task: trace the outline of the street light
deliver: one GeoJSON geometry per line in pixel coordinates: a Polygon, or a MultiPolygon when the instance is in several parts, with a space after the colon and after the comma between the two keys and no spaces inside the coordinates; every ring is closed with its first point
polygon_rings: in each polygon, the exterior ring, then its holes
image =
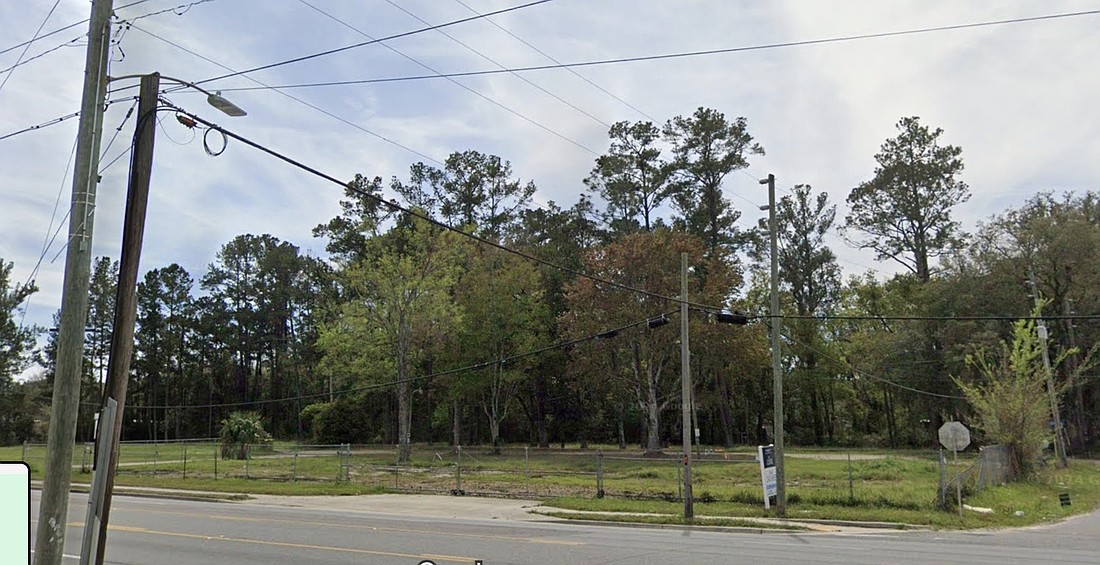
{"type": "MultiPolygon", "coordinates": [[[[208,104],[229,116],[234,117],[239,117],[246,116],[247,112],[232,102],[222,96],[220,91],[212,92],[204,89],[193,83],[171,77],[161,75],[159,80],[173,82],[198,91],[207,95],[207,100],[208,104]]],[[[117,77],[108,77],[108,81],[112,82],[125,79],[140,78],[149,75],[125,75],[117,77]]]]}

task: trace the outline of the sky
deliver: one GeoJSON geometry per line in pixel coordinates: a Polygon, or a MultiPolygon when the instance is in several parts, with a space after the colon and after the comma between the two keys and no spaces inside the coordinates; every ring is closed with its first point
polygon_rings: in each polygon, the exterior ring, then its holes
{"type": "MultiPolygon", "coordinates": [[[[597,156],[607,151],[609,125],[621,120],[663,122],[705,106],[748,121],[748,130],[767,152],[725,180],[724,195],[743,213],[741,228],[755,226],[768,192],[756,180],[774,173],[780,198],[798,183],[828,192],[842,222],[850,189],[874,176],[874,156],[902,117],[919,116],[923,124],[944,130],[940,142],[960,146],[972,197],[953,210],[967,232],[1040,191],[1079,192],[1100,189],[1100,13],[886,37],[817,42],[830,39],[1100,10],[1100,1],[796,0],[763,2],[726,0],[551,0],[510,12],[202,84],[247,110],[247,117],[229,118],[206,104],[205,95],[185,90],[165,94],[172,103],[342,180],[356,175],[406,178],[412,162],[438,166],[452,152],[473,149],[509,160],[517,177],[536,183],[535,206],[575,204],[597,156]],[[573,63],[749,47],[722,54],[477,76],[294,88],[273,87],[573,63]]],[[[529,3],[524,0],[117,0],[110,76],[151,73],[195,82],[529,3]]],[[[217,158],[204,152],[202,131],[187,130],[165,112],[158,127],[141,271],[179,262],[198,280],[223,244],[239,234],[270,234],[324,257],[324,245],[310,230],[338,214],[341,189],[232,140],[217,158]]],[[[14,263],[13,282],[34,281],[40,289],[27,304],[23,323],[48,327],[60,304],[77,118],[0,140],[0,259],[14,263]]],[[[0,71],[0,92],[0,137],[79,110],[87,23],[32,42],[25,52],[20,43],[89,18],[89,0],[0,1],[0,71]]],[[[118,258],[133,119],[125,118],[136,94],[136,78],[112,82],[106,114],[92,253],[118,258]]],[[[847,274],[899,271],[834,235],[827,240],[847,274]]],[[[216,151],[222,140],[211,133],[209,143],[216,151]]]]}

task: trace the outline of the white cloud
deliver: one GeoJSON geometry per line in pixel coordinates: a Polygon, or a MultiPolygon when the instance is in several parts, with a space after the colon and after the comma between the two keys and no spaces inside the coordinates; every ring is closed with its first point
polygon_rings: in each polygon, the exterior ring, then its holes
{"type": "MultiPolygon", "coordinates": [[[[660,122],[706,105],[746,119],[768,155],[752,159],[749,177],[775,173],[782,189],[803,182],[828,192],[841,209],[849,189],[873,174],[873,156],[901,116],[918,115],[930,126],[943,127],[945,141],[962,146],[973,199],[957,210],[967,228],[1042,189],[1085,190],[1098,188],[1100,140],[1097,15],[909,36],[679,59],[581,68],[577,71],[660,122]]],[[[232,121],[206,106],[202,97],[180,91],[169,96],[173,102],[341,179],[356,174],[406,177],[410,163],[424,159],[362,131],[368,130],[436,159],[470,147],[512,160],[516,174],[539,185],[538,202],[574,203],[595,156],[445,80],[427,80],[286,91],[356,126],[352,126],[268,90],[225,92],[250,114],[232,121]]],[[[552,2],[494,17],[494,21],[564,62],[766,44],[1093,9],[1095,3],[1075,0],[974,3],[905,0],[738,3],[715,0],[552,2]]],[[[241,233],[270,233],[307,249],[320,250],[309,229],[336,214],[340,189],[233,141],[221,158],[207,157],[199,140],[180,146],[191,136],[166,113],[158,136],[143,260],[146,269],[180,261],[198,279],[221,244],[241,233]]],[[[180,17],[169,13],[139,20],[139,27],[224,65],[243,69],[363,41],[364,37],[297,2],[246,4],[220,0],[194,6],[180,17]]],[[[63,190],[58,221],[68,206],[71,179],[63,174],[74,137],[75,119],[0,142],[4,206],[0,208],[0,256],[16,263],[15,279],[27,278],[39,256],[59,187],[63,190]]],[[[84,49],[68,46],[17,69],[0,95],[0,135],[72,112],[79,106],[84,49]]],[[[595,151],[607,150],[606,127],[511,75],[457,79],[465,85],[595,151]]],[[[427,70],[377,44],[255,73],[269,85],[427,74],[427,70]]],[[[191,81],[224,74],[225,70],[133,28],[121,39],[125,58],[112,64],[112,75],[158,72],[191,81]]],[[[523,76],[607,123],[644,117],[565,70],[529,73],[523,76]]],[[[126,177],[125,158],[104,174],[96,207],[94,252],[117,257],[126,177]]],[[[428,32],[394,41],[392,46],[444,72],[491,69],[493,65],[438,33],[428,32]]],[[[449,27],[446,32],[508,66],[542,65],[549,61],[486,21],[449,27]]],[[[422,26],[390,5],[311,0],[316,5],[376,38],[422,26]]],[[[9,33],[1,49],[29,37],[53,3],[46,0],[0,3],[0,17],[9,33]]],[[[60,300],[62,259],[50,264],[54,246],[37,278],[42,291],[32,301],[27,320],[46,325],[60,300]]],[[[727,180],[726,191],[744,213],[743,226],[754,226],[767,193],[754,179],[736,173],[727,180]]],[[[469,10],[452,1],[397,0],[432,24],[469,16],[469,10]]],[[[835,242],[834,246],[848,271],[897,269],[835,242]]],[[[65,0],[45,28],[49,30],[88,17],[87,1],[65,0]]],[[[177,0],[153,0],[118,12],[124,18],[176,6],[177,0]]],[[[34,44],[28,55],[80,36],[84,25],[34,44]]],[[[111,105],[104,128],[111,135],[130,104],[111,105]]],[[[249,79],[238,77],[203,85],[211,89],[255,86],[249,79]]],[[[483,12],[515,5],[509,1],[465,2],[483,12]]],[[[129,144],[133,119],[123,129],[108,158],[129,144]]],[[[14,63],[19,49],[0,55],[0,68],[14,63]]]]}

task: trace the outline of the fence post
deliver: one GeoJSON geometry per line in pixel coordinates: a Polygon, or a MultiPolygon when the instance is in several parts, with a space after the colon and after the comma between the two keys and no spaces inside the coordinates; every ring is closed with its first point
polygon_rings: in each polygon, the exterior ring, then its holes
{"type": "Polygon", "coordinates": [[[401,448],[399,444],[396,452],[395,475],[394,480],[395,490],[399,488],[399,483],[401,456],[401,448]]]}
{"type": "Polygon", "coordinates": [[[596,475],[597,479],[597,489],[596,498],[600,499],[604,498],[603,477],[603,464],[602,466],[603,458],[602,449],[598,450],[596,455],[597,471],[596,475]]]}
{"type": "Polygon", "coordinates": [[[26,462],[26,461],[27,439],[23,441],[22,446],[21,461],[26,462]]]}
{"type": "Polygon", "coordinates": [[[153,474],[155,478],[157,471],[157,461],[159,453],[158,445],[154,442],[153,463],[153,474]]]}
{"type": "Polygon", "coordinates": [[[461,462],[462,450],[461,445],[457,446],[456,477],[456,488],[454,494],[459,495],[464,494],[462,489],[461,466],[461,462]]]}
{"type": "Polygon", "coordinates": [[[186,479],[187,475],[187,448],[186,443],[183,447],[183,478],[186,479]]]}
{"type": "Polygon", "coordinates": [[[851,453],[849,449],[847,456],[848,470],[849,494],[849,502],[854,501],[854,492],[852,472],[851,459],[851,453]]]}
{"type": "Polygon", "coordinates": [[[297,470],[298,452],[296,447],[293,458],[292,469],[292,481],[296,483],[297,477],[297,470]]]}
{"type": "Polygon", "coordinates": [[[250,455],[250,454],[246,452],[245,455],[245,477],[246,479],[250,479],[249,467],[250,455]]]}
{"type": "Polygon", "coordinates": [[[941,448],[938,453],[939,453],[938,464],[939,462],[939,483],[938,496],[940,507],[946,509],[946,479],[945,481],[946,473],[946,464],[943,449],[941,448]]]}
{"type": "Polygon", "coordinates": [[[88,448],[87,444],[83,444],[82,454],[81,473],[86,473],[88,472],[87,468],[87,464],[88,448]]]}
{"type": "Polygon", "coordinates": [[[525,453],[525,492],[530,494],[530,480],[529,457],[529,447],[524,447],[525,453]]]}
{"type": "Polygon", "coordinates": [[[683,482],[683,465],[677,464],[676,466],[677,470],[678,490],[678,499],[683,500],[684,495],[683,491],[684,487],[683,482]]]}
{"type": "Polygon", "coordinates": [[[214,468],[214,479],[217,480],[218,476],[218,447],[215,443],[213,456],[214,468]]]}

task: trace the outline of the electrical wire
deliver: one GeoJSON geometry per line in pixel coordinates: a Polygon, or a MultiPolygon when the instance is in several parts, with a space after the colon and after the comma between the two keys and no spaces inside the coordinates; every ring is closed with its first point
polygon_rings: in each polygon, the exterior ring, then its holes
{"type": "Polygon", "coordinates": [[[814,346],[801,341],[791,336],[787,336],[787,339],[802,346],[814,351],[819,355],[841,365],[851,371],[854,376],[866,378],[873,380],[915,393],[927,396],[948,399],[967,400],[962,396],[941,394],[912,387],[859,370],[852,364],[845,360],[833,356],[827,353],[814,346]]]}
{"type": "Polygon", "coordinates": [[[79,36],[26,59],[21,58],[14,64],[4,69],[0,70],[1,73],[12,71],[16,68],[30,63],[49,54],[66,47],[82,46],[77,43],[85,38],[85,36],[79,36]]]}
{"type": "Polygon", "coordinates": [[[14,69],[19,66],[22,60],[29,48],[31,43],[37,38],[48,21],[60,3],[60,0],[55,0],[55,2],[29,42],[25,46],[23,50],[17,59],[15,65],[1,72],[9,72],[0,83],[0,90],[2,90],[14,72],[14,69]]]}
{"type": "MultiPolygon", "coordinates": [[[[515,77],[581,114],[587,117],[606,128],[610,128],[611,124],[573,104],[523,76],[516,73],[510,73],[515,77]]],[[[501,69],[506,69],[506,66],[489,56],[441,29],[437,29],[436,31],[464,48],[501,69]]],[[[388,3],[409,16],[426,25],[431,25],[427,21],[392,0],[384,0],[388,3]]]]}
{"type": "MultiPolygon", "coordinates": [[[[596,60],[498,69],[445,73],[441,75],[412,75],[367,79],[277,85],[273,88],[304,88],[399,82],[465,77],[564,69],[695,57],[846,42],[966,29],[1094,15],[1100,14],[1100,10],[1091,10],[1030,17],[913,29],[889,32],[883,32],[815,39],[716,49],[596,60]]],[[[256,90],[250,87],[221,89],[225,91],[256,90]]],[[[207,80],[219,80],[227,76],[207,80]]]]}
{"type": "MultiPolygon", "coordinates": [[[[654,123],[659,123],[660,121],[634,106],[622,98],[614,94],[568,66],[566,70],[598,90],[654,123]]],[[[541,55],[556,64],[562,64],[560,61],[491,19],[486,18],[484,21],[492,25],[541,55]]],[[[475,14],[481,14],[476,10],[461,0],[455,0],[456,2],[475,14]]]]}
{"type": "Polygon", "coordinates": [[[502,9],[480,15],[464,18],[372,40],[289,59],[198,81],[193,84],[199,85],[224,79],[314,59],[378,43],[411,36],[488,17],[512,12],[547,3],[554,0],[536,0],[531,2],[502,9]]]}
{"type": "Polygon", "coordinates": [[[0,136],[0,141],[25,133],[43,128],[60,123],[69,119],[79,116],[79,112],[75,112],[70,114],[44,122],[40,124],[32,126],[0,136]]]}
{"type": "Polygon", "coordinates": [[[394,200],[388,201],[370,192],[355,188],[348,183],[224,128],[174,105],[167,101],[162,101],[165,105],[194,120],[231,138],[241,142],[300,169],[383,205],[480,243],[523,258],[530,261],[579,277],[588,279],[600,284],[678,304],[686,302],[687,306],[721,312],[722,308],[688,301],[684,302],[677,298],[634,287],[590,274],[573,268],[563,266],[484,238],[475,234],[467,232],[425,214],[400,205],[394,200]]]}
{"type": "MultiPolygon", "coordinates": [[[[593,155],[598,155],[597,152],[577,141],[525,115],[493,98],[486,95],[452,78],[448,78],[450,82],[543,130],[593,155]]],[[[298,0],[303,4],[328,17],[361,35],[370,39],[375,40],[371,36],[348,23],[317,7],[305,0],[298,0]]],[[[438,75],[442,76],[442,72],[394,47],[386,43],[381,44],[393,52],[405,58],[438,75]]],[[[535,86],[541,90],[608,127],[611,127],[604,122],[540,87],[535,86]]],[[[440,30],[436,30],[450,38],[451,36],[440,30]]],[[[417,18],[421,22],[427,24],[424,20],[417,18]]],[[[417,17],[406,11],[410,16],[417,17]]],[[[400,9],[405,10],[395,4],[400,9]]]]}
{"type": "MultiPolygon", "coordinates": [[[[39,41],[86,23],[90,20],[86,18],[82,20],[54,30],[45,34],[40,35],[33,39],[0,50],[0,55],[4,54],[29,44],[39,41]]],[[[142,4],[151,0],[139,0],[114,9],[116,12],[130,7],[142,4]]]]}
{"type": "MultiPolygon", "coordinates": [[[[481,362],[443,371],[422,375],[334,391],[263,400],[227,403],[215,403],[199,405],[178,405],[174,406],[160,405],[126,405],[130,409],[185,409],[226,408],[240,406],[251,406],[312,399],[389,388],[398,384],[411,383],[485,369],[500,364],[508,364],[524,358],[533,356],[559,349],[564,349],[584,342],[600,339],[606,335],[620,332],[648,324],[650,318],[630,323],[619,327],[529,351],[488,361],[481,362]]],[[[663,316],[673,315],[677,311],[670,311],[663,316]]]]}
{"type": "MultiPolygon", "coordinates": [[[[270,86],[250,76],[242,75],[248,80],[260,85],[260,90],[272,90],[291,100],[325,115],[353,128],[368,134],[386,143],[402,149],[423,159],[443,166],[443,161],[432,157],[340,116],[286,92],[282,91],[277,87],[270,86]]],[[[189,54],[214,65],[234,73],[238,72],[227,66],[202,55],[185,47],[133,24],[132,28],[179,49],[189,54]]],[[[108,93],[114,93],[131,87],[124,87],[108,93]]],[[[168,88],[161,93],[167,93],[173,90],[168,88]]]]}

